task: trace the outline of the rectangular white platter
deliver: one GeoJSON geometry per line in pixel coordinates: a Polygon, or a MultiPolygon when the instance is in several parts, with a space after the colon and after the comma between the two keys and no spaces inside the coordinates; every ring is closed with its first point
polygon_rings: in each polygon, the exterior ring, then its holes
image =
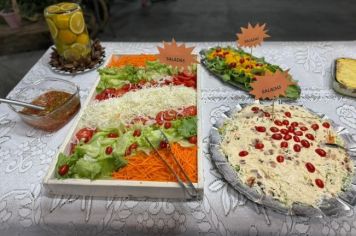
{"type": "MultiPolygon", "coordinates": [[[[122,180],[100,180],[78,179],[57,179],[55,176],[55,168],[59,153],[68,153],[68,152],[72,138],[79,129],[79,121],[86,107],[94,100],[96,93],[96,87],[100,80],[99,75],[96,81],[92,88],[86,101],[80,111],[75,122],[71,128],[53,160],[43,181],[43,183],[47,191],[51,194],[65,195],[64,194],[87,196],[114,197],[124,197],[136,199],[164,198],[171,199],[188,199],[189,197],[179,184],[175,182],[134,181],[122,180]]],[[[203,171],[201,127],[201,108],[200,99],[201,95],[200,88],[201,84],[200,77],[201,73],[200,72],[201,68],[199,64],[197,66],[197,114],[198,122],[197,126],[198,146],[197,160],[198,170],[198,182],[193,184],[198,193],[198,199],[203,197],[203,171]]],[[[110,62],[113,55],[111,55],[108,59],[105,65],[110,62]]]]}

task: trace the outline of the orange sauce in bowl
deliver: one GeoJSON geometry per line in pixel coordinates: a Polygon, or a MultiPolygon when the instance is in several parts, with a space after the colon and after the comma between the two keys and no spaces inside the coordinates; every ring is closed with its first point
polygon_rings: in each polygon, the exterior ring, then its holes
{"type": "Polygon", "coordinates": [[[37,105],[45,107],[44,111],[30,108],[25,108],[19,113],[30,116],[22,116],[25,122],[35,127],[49,132],[54,131],[60,128],[64,125],[76,114],[80,107],[80,102],[79,97],[73,96],[74,95],[63,91],[49,91],[42,94],[33,100],[31,104],[37,105]]]}

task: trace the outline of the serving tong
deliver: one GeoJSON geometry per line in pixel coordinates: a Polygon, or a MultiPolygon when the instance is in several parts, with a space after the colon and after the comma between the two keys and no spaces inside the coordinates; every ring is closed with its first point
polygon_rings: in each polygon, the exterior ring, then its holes
{"type": "Polygon", "coordinates": [[[36,105],[20,101],[10,99],[6,99],[0,98],[0,103],[4,103],[13,105],[20,106],[28,108],[30,108],[38,110],[45,110],[46,107],[36,105]]]}
{"type": "Polygon", "coordinates": [[[172,166],[168,164],[164,157],[162,157],[158,150],[154,146],[150,140],[145,136],[144,135],[145,140],[149,143],[151,147],[155,152],[159,158],[159,159],[163,161],[166,166],[169,170],[175,177],[182,188],[187,194],[191,199],[196,199],[198,196],[198,191],[197,191],[189,177],[177,159],[172,151],[169,141],[166,135],[160,129],[161,135],[162,135],[164,140],[167,144],[167,149],[168,147],[169,152],[173,158],[173,159],[183,174],[188,183],[184,182],[174,170],[172,166]]]}

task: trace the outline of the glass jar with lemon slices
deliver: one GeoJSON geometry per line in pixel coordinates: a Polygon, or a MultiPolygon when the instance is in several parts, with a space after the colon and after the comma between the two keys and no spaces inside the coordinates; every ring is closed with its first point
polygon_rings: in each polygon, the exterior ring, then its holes
{"type": "Polygon", "coordinates": [[[77,61],[90,55],[91,49],[90,39],[88,33],[83,16],[83,13],[79,5],[74,3],[57,3],[59,4],[52,5],[46,8],[44,11],[45,18],[47,23],[58,54],[63,57],[66,61],[70,62],[77,61]]]}

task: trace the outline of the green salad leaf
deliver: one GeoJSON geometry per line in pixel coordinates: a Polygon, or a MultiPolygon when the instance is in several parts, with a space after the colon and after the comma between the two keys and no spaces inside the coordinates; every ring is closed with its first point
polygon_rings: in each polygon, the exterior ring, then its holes
{"type": "Polygon", "coordinates": [[[170,66],[160,63],[157,61],[147,61],[145,67],[136,67],[131,65],[127,65],[120,67],[107,67],[99,69],[98,70],[100,76],[100,80],[98,85],[96,89],[98,93],[99,93],[108,88],[120,88],[126,84],[131,83],[137,83],[143,80],[147,81],[160,79],[165,76],[177,74],[178,70],[173,68],[170,66]]]}

